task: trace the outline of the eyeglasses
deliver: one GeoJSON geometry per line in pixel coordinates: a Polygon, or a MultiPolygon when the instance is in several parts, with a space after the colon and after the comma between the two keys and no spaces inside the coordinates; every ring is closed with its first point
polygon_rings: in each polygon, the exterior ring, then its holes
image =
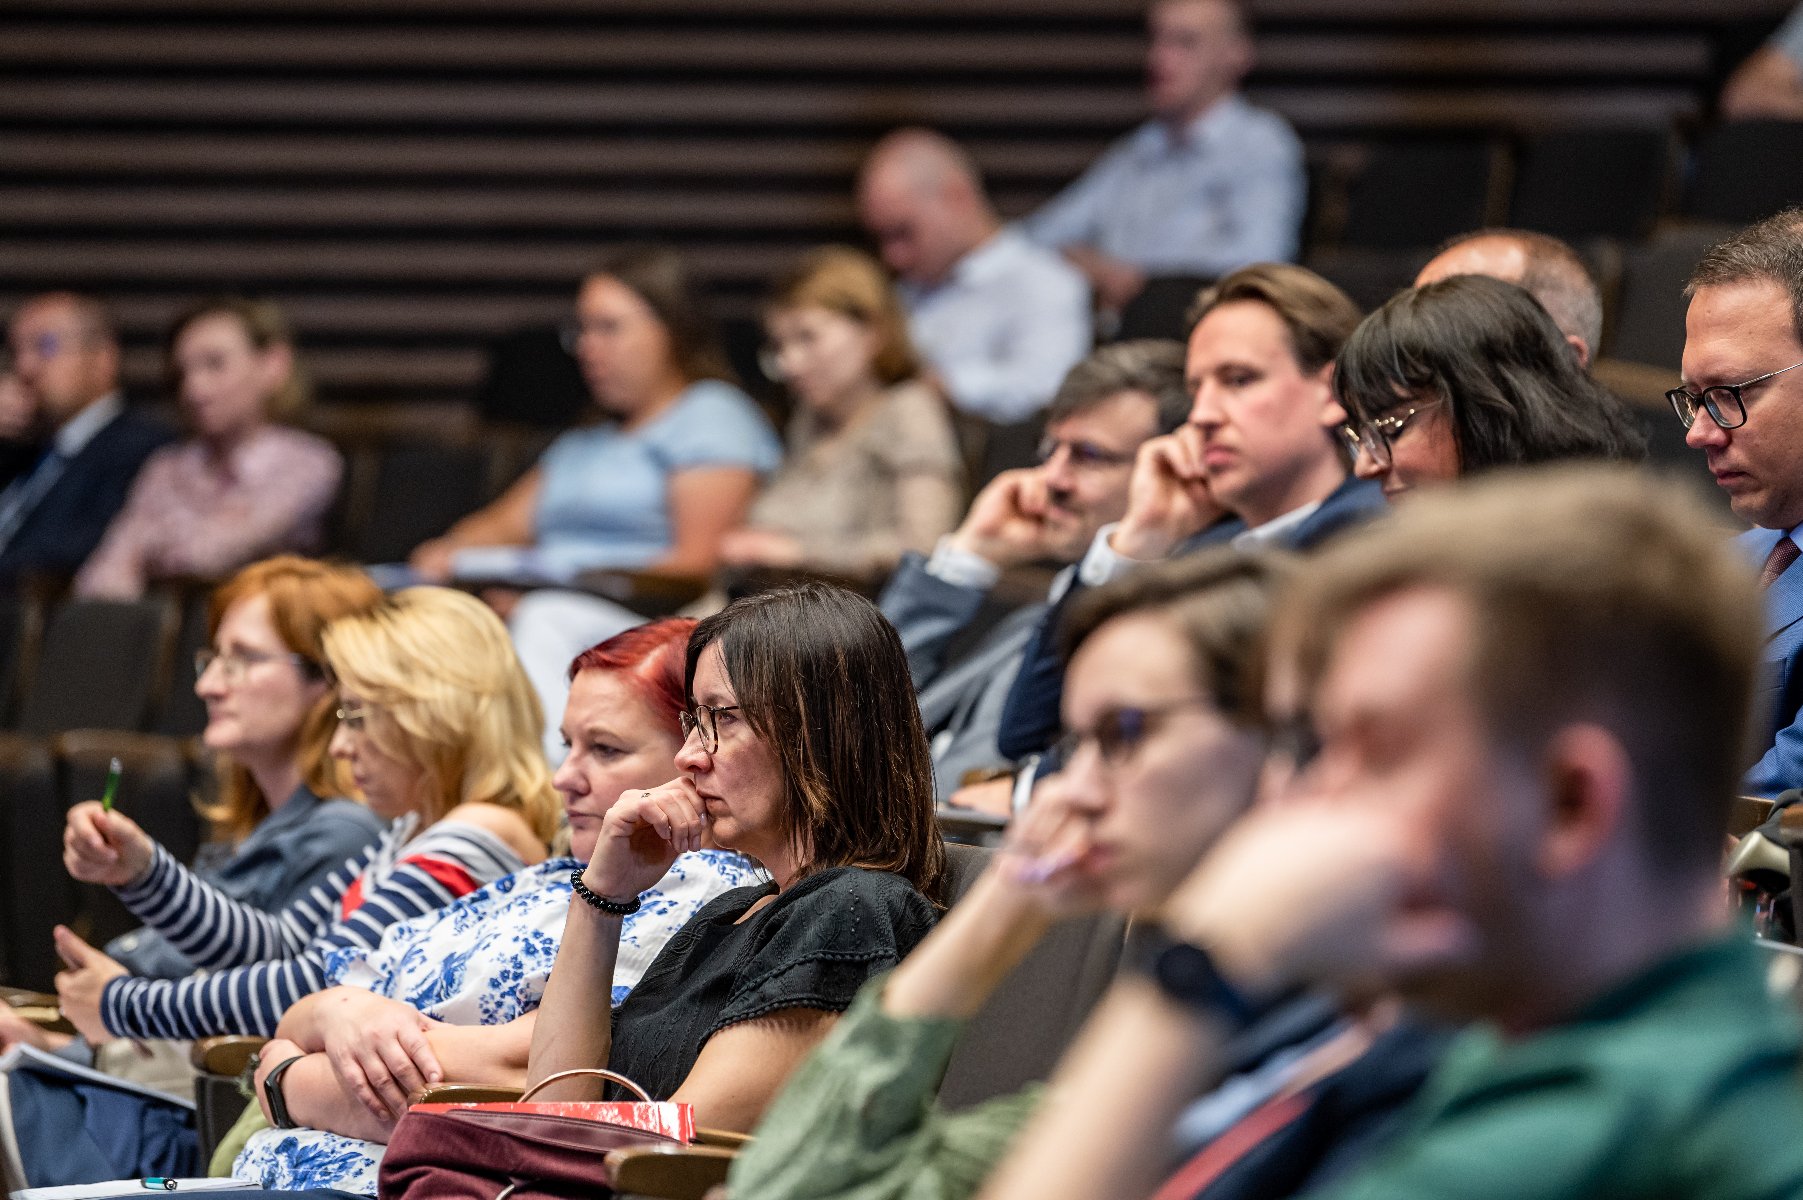
{"type": "Polygon", "coordinates": [[[1306,711],[1275,719],[1272,723],[1267,754],[1297,773],[1307,770],[1321,753],[1322,741],[1311,716],[1306,711]]]}
{"type": "Polygon", "coordinates": [[[1379,469],[1388,469],[1392,462],[1392,446],[1413,418],[1440,405],[1443,401],[1437,399],[1428,403],[1406,407],[1400,411],[1369,419],[1360,424],[1344,423],[1338,427],[1338,432],[1355,458],[1361,453],[1369,457],[1379,469]]]}
{"type": "Polygon", "coordinates": [[[736,712],[741,708],[737,705],[713,706],[699,704],[679,714],[680,728],[685,741],[699,729],[702,749],[710,755],[718,750],[718,714],[736,712]]]}
{"type": "Polygon", "coordinates": [[[1075,470],[1095,470],[1126,465],[1134,461],[1134,454],[1124,454],[1113,452],[1088,441],[1056,439],[1048,436],[1041,440],[1036,449],[1036,459],[1042,465],[1052,460],[1062,448],[1067,452],[1070,465],[1075,470]]]}
{"type": "Polygon", "coordinates": [[[1101,761],[1106,767],[1117,768],[1125,764],[1156,727],[1176,712],[1195,707],[1217,707],[1217,702],[1213,697],[1197,696],[1157,706],[1117,708],[1103,713],[1089,731],[1070,731],[1054,747],[1059,761],[1068,765],[1086,743],[1094,742],[1101,761]]]}
{"type": "Polygon", "coordinates": [[[248,670],[261,664],[287,660],[305,673],[314,673],[318,671],[317,665],[297,653],[282,653],[245,650],[218,651],[213,649],[203,649],[195,652],[194,667],[197,681],[217,662],[226,682],[232,684],[240,683],[248,670]]]}
{"type": "Polygon", "coordinates": [[[1699,395],[1681,387],[1666,391],[1666,396],[1686,431],[1693,426],[1699,406],[1703,407],[1718,427],[1724,430],[1739,427],[1746,422],[1746,414],[1742,392],[1747,388],[1803,366],[1803,362],[1798,362],[1737,384],[1715,385],[1703,389],[1699,395]]]}
{"type": "Polygon", "coordinates": [[[338,722],[352,733],[361,734],[364,730],[371,711],[369,706],[359,703],[342,705],[335,710],[335,716],[338,722]]]}

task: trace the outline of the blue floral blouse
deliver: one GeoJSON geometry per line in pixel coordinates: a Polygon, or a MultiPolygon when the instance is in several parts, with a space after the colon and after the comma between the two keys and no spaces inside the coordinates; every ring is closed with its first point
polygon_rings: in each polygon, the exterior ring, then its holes
{"type": "MultiPolygon", "coordinates": [[[[361,987],[407,1003],[434,1019],[459,1025],[503,1024],[537,1009],[554,962],[571,895],[570,874],[581,864],[574,858],[556,858],[505,877],[434,913],[391,926],[373,952],[348,947],[327,957],[329,983],[361,987]]],[[[706,849],[681,855],[654,889],[643,893],[641,910],[624,920],[611,1001],[620,1005],[669,938],[714,895],[761,881],[755,866],[741,855],[706,849]]],[[[317,1130],[270,1130],[255,1133],[234,1163],[233,1176],[273,1190],[332,1189],[374,1197],[383,1145],[317,1130]]]]}

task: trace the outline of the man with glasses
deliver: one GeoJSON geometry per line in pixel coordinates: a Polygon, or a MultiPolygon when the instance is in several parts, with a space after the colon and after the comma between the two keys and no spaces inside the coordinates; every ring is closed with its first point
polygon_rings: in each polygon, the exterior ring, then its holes
{"type": "MultiPolygon", "coordinates": [[[[1100,531],[1078,570],[1081,582],[1092,587],[1141,564],[1225,541],[1244,548],[1311,549],[1386,508],[1380,486],[1353,478],[1338,428],[1346,418],[1332,390],[1333,360],[1360,320],[1357,306],[1333,284],[1302,267],[1262,263],[1232,273],[1200,294],[1194,312],[1185,368],[1193,404],[1185,427],[1141,447],[1124,519],[1100,531]]],[[[1002,753],[1018,760],[1045,750],[1058,735],[1063,666],[1056,649],[1057,611],[1045,617],[1011,693],[997,742],[1002,753]]]]}
{"type": "Polygon", "coordinates": [[[14,377],[45,441],[42,451],[0,491],[0,581],[12,582],[29,570],[71,575],[82,565],[124,503],[136,474],[150,453],[173,438],[173,431],[128,411],[118,389],[120,352],[109,314],[96,299],[69,293],[50,293],[27,300],[11,319],[7,338],[14,377]]]}
{"type": "Polygon", "coordinates": [[[1743,230],[1706,253],[1691,275],[1681,386],[1667,393],[1691,447],[1704,453],[1709,470],[1737,515],[1755,526],[1738,541],[1760,570],[1768,627],[1757,729],[1760,756],[1742,782],[1747,793],[1770,797],[1803,784],[1803,569],[1793,569],[1803,517],[1803,369],[1803,281],[1803,211],[1790,210],[1743,230]]]}
{"type": "Polygon", "coordinates": [[[1038,467],[1003,472],[979,493],[960,528],[942,540],[931,557],[906,555],[882,596],[880,608],[901,633],[933,750],[939,800],[1005,810],[1009,785],[1003,778],[960,791],[963,779],[972,772],[1007,771],[994,739],[1002,708],[1025,646],[1046,603],[1030,604],[1005,617],[965,654],[951,662],[955,639],[980,613],[1004,571],[1045,562],[1065,568],[1051,584],[1051,600],[1070,585],[1073,569],[1100,526],[1119,519],[1126,508],[1134,455],[1144,442],[1179,426],[1187,413],[1182,348],[1173,342],[1131,341],[1098,349],[1069,372],[1050,406],[1038,467]]]}

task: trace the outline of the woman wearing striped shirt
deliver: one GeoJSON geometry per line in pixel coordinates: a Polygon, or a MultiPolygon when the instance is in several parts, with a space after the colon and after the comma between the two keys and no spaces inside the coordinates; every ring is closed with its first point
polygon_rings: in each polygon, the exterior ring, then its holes
{"type": "Polygon", "coordinates": [[[336,950],[374,948],[388,925],[427,913],[545,857],[559,808],[537,743],[542,713],[498,618],[475,598],[444,588],[414,588],[400,592],[376,610],[335,621],[324,636],[327,659],[338,685],[339,723],[331,751],[346,764],[370,808],[392,824],[379,842],[279,914],[272,915],[237,903],[199,879],[134,826],[114,814],[99,834],[108,850],[84,859],[86,839],[71,838],[71,868],[78,878],[112,884],[124,903],[207,973],[179,980],[138,979],[64,929],[57,930],[59,950],[72,968],[57,978],[63,1011],[85,1036],[196,1037],[229,1033],[271,1035],[287,1006],[325,986],[325,958],[336,950]]]}

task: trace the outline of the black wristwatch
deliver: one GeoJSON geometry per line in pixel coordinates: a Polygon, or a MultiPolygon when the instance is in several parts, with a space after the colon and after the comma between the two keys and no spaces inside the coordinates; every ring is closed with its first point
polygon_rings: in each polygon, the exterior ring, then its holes
{"type": "Polygon", "coordinates": [[[295,1055],[279,1063],[270,1070],[263,1080],[263,1088],[272,1126],[278,1129],[292,1129],[298,1127],[289,1114],[281,1085],[281,1076],[305,1055],[295,1055]]]}
{"type": "Polygon", "coordinates": [[[1264,1012],[1264,1007],[1254,1003],[1221,973],[1209,952],[1202,947],[1177,939],[1160,925],[1148,924],[1134,930],[1133,967],[1153,981],[1167,997],[1182,1004],[1226,1018],[1235,1033],[1251,1026],[1264,1012]]]}

